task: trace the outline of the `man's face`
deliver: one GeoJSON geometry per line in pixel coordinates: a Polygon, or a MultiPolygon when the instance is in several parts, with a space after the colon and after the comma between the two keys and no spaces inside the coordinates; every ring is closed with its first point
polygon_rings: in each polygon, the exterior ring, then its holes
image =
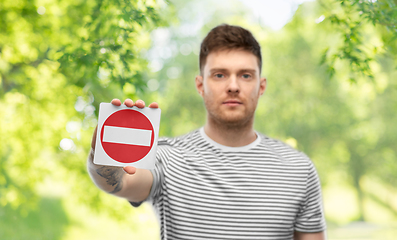
{"type": "Polygon", "coordinates": [[[210,53],[207,57],[205,65],[203,68],[202,76],[196,76],[196,87],[198,91],[203,98],[208,114],[208,120],[212,121],[232,127],[243,127],[252,122],[259,97],[264,93],[266,86],[266,78],[260,78],[260,73],[257,56],[247,51],[239,50],[225,50],[210,53]]]}

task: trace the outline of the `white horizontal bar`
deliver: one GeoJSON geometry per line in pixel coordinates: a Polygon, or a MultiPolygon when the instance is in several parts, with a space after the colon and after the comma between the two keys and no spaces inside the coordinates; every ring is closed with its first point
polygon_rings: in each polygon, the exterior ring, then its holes
{"type": "Polygon", "coordinates": [[[108,142],[126,144],[144,146],[150,146],[151,142],[152,131],[151,130],[147,130],[130,128],[119,127],[109,126],[105,126],[104,129],[103,142],[108,142]]]}

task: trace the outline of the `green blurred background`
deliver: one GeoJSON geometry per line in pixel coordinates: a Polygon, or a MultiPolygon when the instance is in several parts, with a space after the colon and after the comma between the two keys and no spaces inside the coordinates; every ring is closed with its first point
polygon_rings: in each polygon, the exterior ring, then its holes
{"type": "Polygon", "coordinates": [[[134,209],[124,200],[109,195],[96,188],[86,172],[86,160],[90,147],[92,133],[96,125],[99,103],[116,98],[144,99],[147,103],[157,100],[162,110],[160,136],[177,136],[202,126],[205,120],[203,102],[194,89],[194,78],[198,73],[199,44],[207,32],[218,24],[225,23],[240,25],[252,31],[262,46],[263,62],[263,74],[268,80],[268,87],[258,106],[255,122],[255,129],[271,137],[280,139],[309,155],[317,167],[322,184],[329,239],[397,239],[397,60],[397,0],[337,1],[333,0],[305,1],[206,0],[138,1],[116,0],[0,0],[0,239],[159,239],[159,230],[155,215],[148,203],[134,209]],[[285,17],[280,21],[276,19],[278,15],[285,17]]]}

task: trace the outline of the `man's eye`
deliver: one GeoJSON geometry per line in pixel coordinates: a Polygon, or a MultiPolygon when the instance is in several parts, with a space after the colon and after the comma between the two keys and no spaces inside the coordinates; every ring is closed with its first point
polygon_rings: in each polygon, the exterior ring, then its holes
{"type": "Polygon", "coordinates": [[[225,76],[222,74],[215,74],[215,77],[218,78],[223,78],[225,76]]]}
{"type": "Polygon", "coordinates": [[[243,73],[242,78],[247,79],[251,78],[251,75],[249,74],[244,74],[243,73]]]}

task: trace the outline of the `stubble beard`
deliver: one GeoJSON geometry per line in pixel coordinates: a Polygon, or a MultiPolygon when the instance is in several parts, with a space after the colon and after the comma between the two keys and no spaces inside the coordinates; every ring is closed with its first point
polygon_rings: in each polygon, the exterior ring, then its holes
{"type": "Polygon", "coordinates": [[[207,111],[207,115],[208,121],[215,125],[218,129],[223,129],[229,131],[236,131],[248,128],[252,127],[255,110],[249,111],[247,112],[234,114],[233,112],[227,112],[223,114],[220,110],[215,109],[211,109],[212,103],[205,101],[205,103],[207,111]]]}

